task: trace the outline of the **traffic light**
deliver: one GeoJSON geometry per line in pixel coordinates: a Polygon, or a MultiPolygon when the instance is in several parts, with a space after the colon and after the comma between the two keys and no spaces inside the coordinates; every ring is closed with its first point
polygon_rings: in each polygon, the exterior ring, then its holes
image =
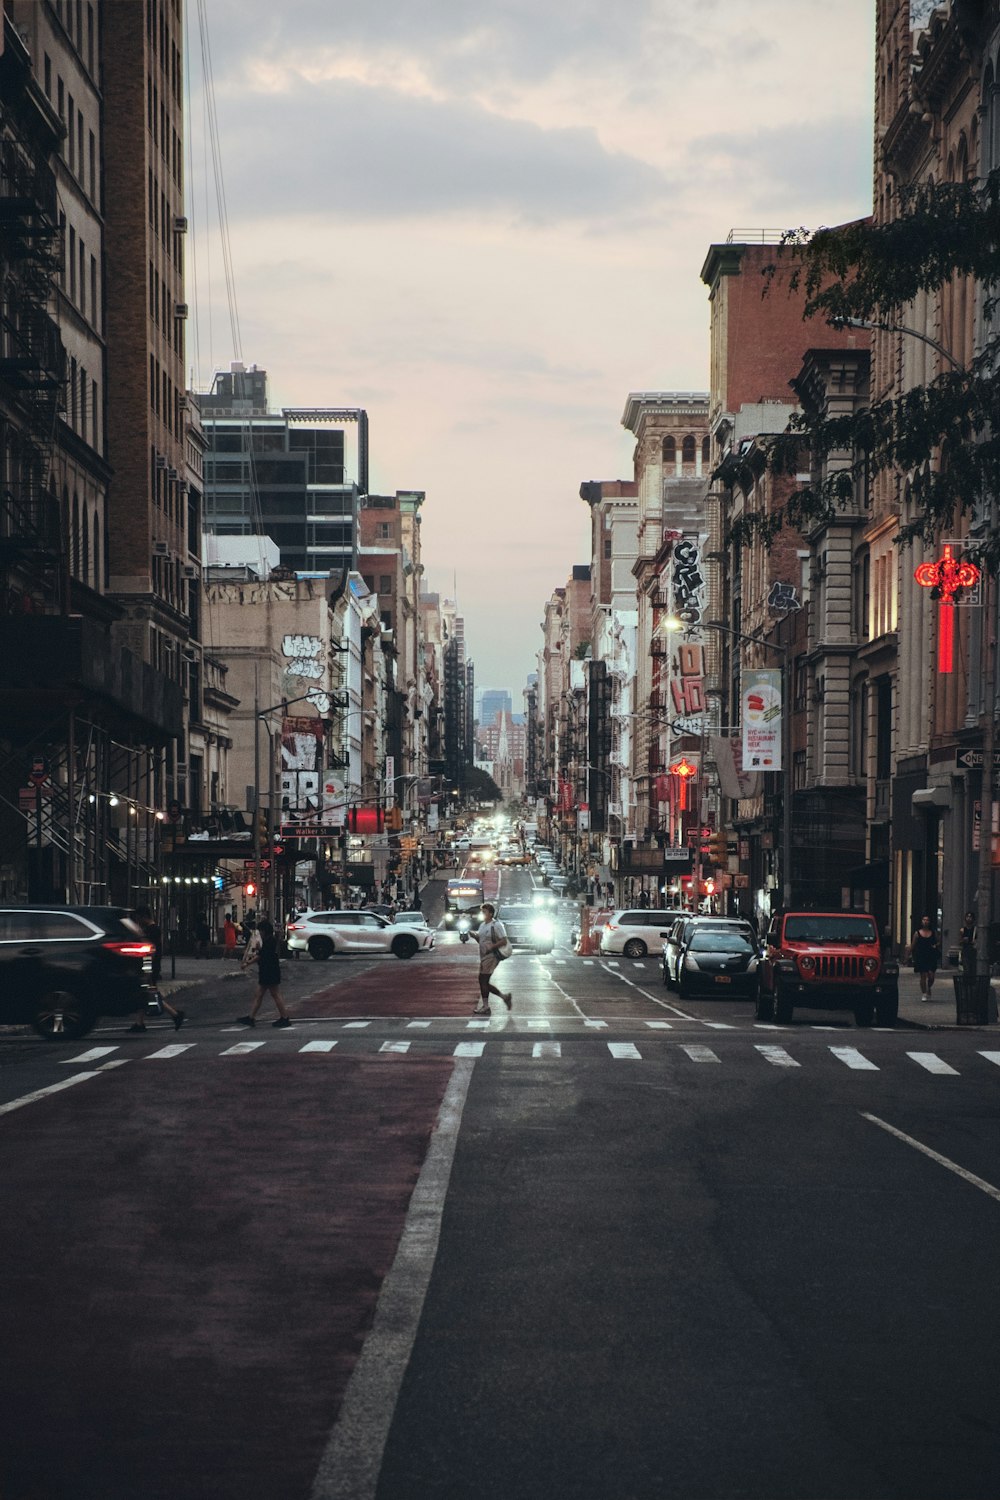
{"type": "Polygon", "coordinates": [[[711,837],[708,850],[710,862],[719,867],[728,868],[728,833],[724,830],[717,830],[711,837]]]}
{"type": "Polygon", "coordinates": [[[257,886],[252,880],[244,884],[243,889],[243,893],[245,897],[251,898],[255,896],[257,892],[257,886]]]}

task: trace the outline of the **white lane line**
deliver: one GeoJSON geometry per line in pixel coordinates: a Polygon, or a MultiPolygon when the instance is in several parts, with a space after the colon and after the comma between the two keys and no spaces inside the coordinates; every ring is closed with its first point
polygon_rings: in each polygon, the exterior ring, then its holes
{"type": "Polygon", "coordinates": [[[706,1021],[702,1024],[711,1029],[735,1029],[730,1023],[714,1022],[710,1021],[706,1021]]]}
{"type": "Polygon", "coordinates": [[[854,1070],[879,1071],[878,1066],[862,1055],[855,1047],[830,1047],[830,1052],[849,1068],[854,1070]]]}
{"type": "Polygon", "coordinates": [[[490,1027],[490,1019],[476,1019],[467,1021],[466,1025],[466,1029],[471,1030],[488,1030],[490,1027]]]}
{"type": "Polygon", "coordinates": [[[686,1045],[681,1048],[695,1063],[717,1063],[721,1060],[710,1048],[700,1045],[686,1045]]]}
{"type": "Polygon", "coordinates": [[[1000,1066],[1000,1051],[995,1051],[981,1050],[979,1053],[984,1059],[996,1065],[1000,1066]]]}
{"type": "Polygon", "coordinates": [[[756,1049],[767,1062],[773,1065],[783,1067],[798,1067],[802,1066],[783,1048],[775,1045],[761,1044],[754,1044],[756,1049]]]}
{"type": "Polygon", "coordinates": [[[235,1044],[221,1053],[221,1056],[232,1056],[246,1055],[265,1045],[264,1041],[247,1041],[235,1044]]]}
{"type": "Polygon", "coordinates": [[[170,1059],[176,1057],[193,1048],[196,1044],[187,1043],[189,1044],[172,1044],[164,1047],[153,1053],[147,1055],[145,1060],[164,1059],[170,1059]]]}
{"type": "Polygon", "coordinates": [[[374,1319],[353,1371],[310,1492],[310,1500],[374,1500],[382,1461],[403,1377],[409,1362],[438,1248],[441,1221],[463,1112],[475,1061],[456,1061],[422,1168],[412,1194],[395,1260],[381,1287],[374,1319]]]}
{"type": "Polygon", "coordinates": [[[647,1028],[658,1030],[665,1030],[672,1029],[672,1023],[661,1020],[646,1020],[644,1023],[647,1028]]]}
{"type": "Polygon", "coordinates": [[[379,1048],[379,1053],[406,1053],[410,1050],[411,1044],[409,1041],[384,1041],[379,1048]]]}
{"type": "Polygon", "coordinates": [[[532,1058],[561,1057],[562,1053],[561,1043],[554,1041],[537,1042],[533,1045],[532,1054],[532,1058]]]}
{"type": "Polygon", "coordinates": [[[592,959],[583,959],[584,966],[593,966],[594,960],[592,959]]]}
{"type": "Polygon", "coordinates": [[[349,1021],[344,1023],[344,1029],[365,1029],[369,1027],[371,1023],[368,1021],[349,1021]]]}
{"type": "Polygon", "coordinates": [[[305,1044],[298,1050],[302,1053],[308,1053],[312,1052],[323,1053],[327,1053],[334,1049],[337,1045],[337,1040],[316,1040],[305,1044]]]}
{"type": "Polygon", "coordinates": [[[612,1057],[618,1059],[641,1060],[641,1053],[634,1043],[626,1042],[609,1042],[607,1046],[612,1057]]]}
{"type": "Polygon", "coordinates": [[[57,1083],[50,1085],[8,1102],[0,1105],[0,1116],[10,1113],[29,1104],[70,1087],[80,1082],[100,1076],[97,1071],[87,1071],[63,1079],[57,1083]]]}
{"type": "Polygon", "coordinates": [[[461,1042],[456,1045],[453,1055],[456,1057],[469,1057],[473,1058],[482,1057],[484,1053],[486,1043],[481,1041],[474,1042],[461,1042]]]}
{"type": "Polygon", "coordinates": [[[619,961],[615,959],[609,959],[605,967],[611,968],[615,968],[619,967],[619,961]]]}
{"type": "Polygon", "coordinates": [[[935,1054],[924,1052],[907,1052],[907,1056],[927,1071],[933,1074],[958,1076],[958,1071],[935,1054]]]}
{"type": "Polygon", "coordinates": [[[914,1138],[901,1131],[887,1122],[869,1113],[861,1112],[861,1117],[871,1122],[957,1175],[964,1180],[1000,1202],[1000,1190],[914,1138]]]}
{"type": "Polygon", "coordinates": [[[431,1025],[431,1021],[427,1020],[412,1020],[407,1023],[407,1029],[428,1029],[431,1025]]]}
{"type": "Polygon", "coordinates": [[[73,1066],[94,1061],[107,1056],[119,1050],[118,1046],[96,1047],[74,1057],[60,1059],[60,1064],[66,1066],[73,1066]]]}

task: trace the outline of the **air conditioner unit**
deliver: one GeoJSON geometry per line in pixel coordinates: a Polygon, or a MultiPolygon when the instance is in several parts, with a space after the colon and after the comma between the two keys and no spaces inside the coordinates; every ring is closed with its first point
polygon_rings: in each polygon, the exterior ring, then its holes
{"type": "Polygon", "coordinates": [[[156,460],[156,468],[159,470],[165,470],[168,466],[166,457],[162,455],[157,455],[156,460]]]}
{"type": "Polygon", "coordinates": [[[188,316],[188,303],[177,303],[175,305],[174,314],[176,319],[186,319],[188,316]]]}
{"type": "Polygon", "coordinates": [[[197,565],[187,564],[183,566],[183,577],[187,580],[197,580],[199,576],[199,569],[197,565]]]}
{"type": "Polygon", "coordinates": [[[154,556],[169,556],[169,545],[165,542],[155,540],[152,544],[152,551],[154,556]]]}
{"type": "Polygon", "coordinates": [[[180,234],[185,234],[188,230],[188,219],[184,216],[175,216],[174,221],[174,232],[180,234]]]}

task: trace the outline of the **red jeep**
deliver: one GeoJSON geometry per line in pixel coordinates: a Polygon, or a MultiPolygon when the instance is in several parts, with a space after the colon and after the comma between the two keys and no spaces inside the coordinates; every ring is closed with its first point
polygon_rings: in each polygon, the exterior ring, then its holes
{"type": "Polygon", "coordinates": [[[757,1019],[785,1023],[791,1020],[794,1006],[852,1010],[858,1026],[892,1026],[898,1015],[898,962],[883,959],[876,922],[868,912],[786,912],[774,916],[767,934],[765,954],[761,964],[757,1019]]]}

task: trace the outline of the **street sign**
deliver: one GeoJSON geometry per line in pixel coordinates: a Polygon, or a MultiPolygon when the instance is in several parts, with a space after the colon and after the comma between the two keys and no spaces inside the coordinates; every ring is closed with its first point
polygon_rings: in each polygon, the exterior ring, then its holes
{"type": "Polygon", "coordinates": [[[663,849],[663,858],[665,863],[674,862],[686,862],[690,859],[691,851],[687,846],[670,846],[663,849]]]}
{"type": "Polygon", "coordinates": [[[49,778],[49,765],[47,759],[42,756],[34,756],[32,761],[28,779],[36,786],[44,784],[49,778]]]}
{"type": "Polygon", "coordinates": [[[671,732],[679,735],[684,734],[700,736],[708,732],[710,727],[708,720],[695,716],[683,716],[670,721],[671,732]]]}
{"type": "MultiPolygon", "coordinates": [[[[982,768],[984,758],[982,751],[970,749],[962,752],[956,752],[956,766],[972,769],[982,768]]],[[[995,771],[1000,769],[1000,750],[993,750],[993,767],[995,771]]]]}

